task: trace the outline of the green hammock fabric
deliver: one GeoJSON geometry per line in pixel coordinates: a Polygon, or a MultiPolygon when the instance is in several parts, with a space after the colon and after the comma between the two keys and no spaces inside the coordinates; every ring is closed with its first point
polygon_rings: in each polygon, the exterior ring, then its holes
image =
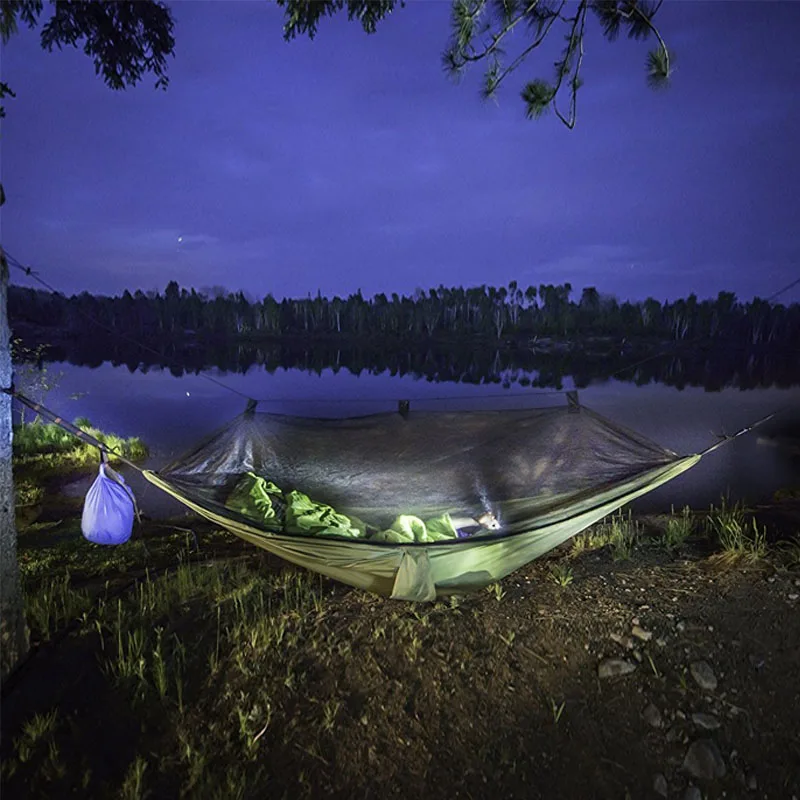
{"type": "Polygon", "coordinates": [[[681,457],[583,407],[578,410],[562,407],[527,411],[387,414],[341,420],[313,419],[254,413],[244,414],[159,473],[145,471],[146,478],[196,512],[254,544],[299,565],[360,588],[397,599],[431,601],[438,596],[475,590],[498,580],[564,542],[617,509],[687,471],[701,459],[700,454],[681,457]],[[489,511],[500,521],[500,529],[456,539],[452,517],[476,518],[489,511]]]}

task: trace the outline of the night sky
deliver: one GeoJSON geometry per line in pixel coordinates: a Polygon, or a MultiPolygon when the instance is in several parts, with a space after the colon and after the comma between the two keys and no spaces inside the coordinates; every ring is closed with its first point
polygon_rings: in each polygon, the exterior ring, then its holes
{"type": "MultiPolygon", "coordinates": [[[[163,288],[171,278],[186,286],[242,289],[254,297],[286,295],[411,292],[418,286],[569,282],[627,298],[672,298],[694,292],[704,298],[726,288],[745,298],[768,295],[800,276],[800,57],[800,3],[666,2],[656,19],[678,62],[670,90],[656,93],[645,85],[644,62],[649,43],[605,41],[592,17],[576,129],[570,132],[552,115],[528,122],[518,93],[526,79],[552,76],[552,54],[534,55],[493,103],[479,99],[480,65],[459,85],[443,75],[440,57],[449,33],[449,2],[412,0],[369,35],[343,17],[323,21],[316,40],[282,41],[282,11],[264,2],[174,4],[176,49],[167,92],[156,91],[149,75],[138,87],[117,93],[105,87],[87,57],[74,49],[48,54],[39,48],[37,33],[23,29],[3,50],[3,77],[18,95],[8,102],[2,142],[2,177],[9,201],[3,210],[2,242],[12,254],[65,292],[163,288]]],[[[797,286],[783,301],[800,300],[797,286]]]]}

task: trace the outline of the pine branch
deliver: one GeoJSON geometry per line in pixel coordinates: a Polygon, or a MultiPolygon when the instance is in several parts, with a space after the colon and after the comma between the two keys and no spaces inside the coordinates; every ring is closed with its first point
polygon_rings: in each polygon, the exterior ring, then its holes
{"type": "Polygon", "coordinates": [[[549,32],[556,19],[558,19],[561,11],[566,3],[566,0],[562,0],[559,12],[550,16],[546,27],[540,31],[533,43],[526,48],[509,66],[500,71],[494,84],[493,92],[495,91],[503,80],[512,72],[516,70],[525,59],[535,48],[539,47],[549,32]]]}
{"type": "Polygon", "coordinates": [[[671,73],[671,65],[670,56],[665,47],[660,47],[648,52],[646,61],[647,81],[648,85],[653,89],[663,89],[669,87],[669,80],[671,73]]]}
{"type": "Polygon", "coordinates": [[[652,18],[661,6],[659,1],[651,10],[649,15],[645,14],[635,4],[633,8],[647,27],[656,37],[659,43],[659,49],[651,51],[648,55],[647,67],[648,71],[647,79],[650,86],[654,88],[664,88],[668,83],[671,73],[670,54],[660,33],[652,22],[652,18]]]}
{"type": "Polygon", "coordinates": [[[577,90],[580,86],[573,79],[573,88],[570,106],[569,118],[565,118],[557,106],[557,96],[563,82],[564,77],[570,72],[566,70],[575,48],[579,46],[579,61],[575,76],[577,79],[577,74],[583,59],[583,38],[586,14],[589,0],[581,0],[577,13],[572,20],[572,25],[564,58],[561,63],[561,67],[557,62],[558,72],[558,78],[552,101],[554,112],[561,122],[570,129],[574,129],[576,114],[577,90]],[[578,34],[578,27],[579,21],[581,26],[578,34]]]}
{"type": "Polygon", "coordinates": [[[523,90],[521,94],[522,98],[526,105],[526,116],[530,119],[538,118],[542,116],[551,103],[555,95],[555,88],[543,80],[535,80],[528,83],[523,90]]]}
{"type": "MultiPolygon", "coordinates": [[[[525,9],[508,22],[498,33],[492,35],[492,41],[481,51],[467,52],[467,47],[460,47],[460,41],[457,34],[456,40],[449,50],[452,60],[457,63],[459,70],[468,63],[473,63],[482,60],[488,56],[494,54],[499,48],[501,41],[536,7],[540,0],[534,0],[527,5],[525,9]]],[[[456,0],[456,5],[459,5],[466,0],[456,0]]],[[[485,6],[485,0],[480,4],[485,6]]]]}

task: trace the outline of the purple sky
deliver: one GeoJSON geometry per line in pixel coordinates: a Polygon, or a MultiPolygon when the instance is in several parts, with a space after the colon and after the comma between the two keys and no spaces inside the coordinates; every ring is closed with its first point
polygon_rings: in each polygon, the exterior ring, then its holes
{"type": "MultiPolygon", "coordinates": [[[[65,292],[163,288],[171,278],[188,287],[220,285],[255,295],[287,295],[410,292],[417,286],[565,282],[631,298],[712,295],[724,288],[745,297],[769,295],[800,275],[800,65],[796,42],[800,32],[800,3],[666,2],[657,19],[678,60],[672,87],[667,93],[647,89],[643,66],[648,43],[603,41],[592,18],[576,129],[570,132],[552,116],[528,122],[518,92],[526,78],[551,76],[553,58],[541,53],[507,81],[496,105],[478,97],[479,68],[456,86],[441,71],[440,56],[449,32],[449,2],[412,0],[369,35],[343,17],[323,21],[316,40],[282,41],[282,12],[266,2],[174,4],[176,48],[167,93],[154,91],[151,78],[127,92],[112,93],[95,75],[91,61],[79,51],[42,52],[35,32],[22,31],[3,49],[3,77],[18,94],[6,104],[1,174],[9,200],[3,211],[2,241],[11,253],[65,292]]],[[[781,299],[800,300],[798,287],[781,299]]]]}

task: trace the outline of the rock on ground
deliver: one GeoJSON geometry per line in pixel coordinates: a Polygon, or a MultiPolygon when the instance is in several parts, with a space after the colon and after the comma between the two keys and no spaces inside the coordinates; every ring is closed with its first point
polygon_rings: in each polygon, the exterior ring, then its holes
{"type": "Polygon", "coordinates": [[[724,777],[726,770],[725,762],[715,742],[710,739],[698,739],[690,745],[683,762],[683,769],[697,779],[709,780],[724,777]]]}
{"type": "Polygon", "coordinates": [[[655,705],[651,703],[644,710],[642,715],[644,720],[653,728],[661,728],[663,723],[661,713],[655,705]]]}
{"type": "Polygon", "coordinates": [[[695,726],[704,730],[712,731],[720,728],[720,721],[716,716],[709,714],[700,712],[696,712],[691,715],[692,722],[696,725],[695,726]]]}
{"type": "Polygon", "coordinates": [[[598,678],[611,678],[629,674],[636,670],[636,665],[624,659],[608,658],[601,662],[598,666],[598,678]]]}
{"type": "Polygon", "coordinates": [[[704,661],[698,661],[691,663],[690,668],[691,674],[698,685],[703,689],[707,691],[714,691],[717,687],[717,679],[710,665],[704,661]]]}

